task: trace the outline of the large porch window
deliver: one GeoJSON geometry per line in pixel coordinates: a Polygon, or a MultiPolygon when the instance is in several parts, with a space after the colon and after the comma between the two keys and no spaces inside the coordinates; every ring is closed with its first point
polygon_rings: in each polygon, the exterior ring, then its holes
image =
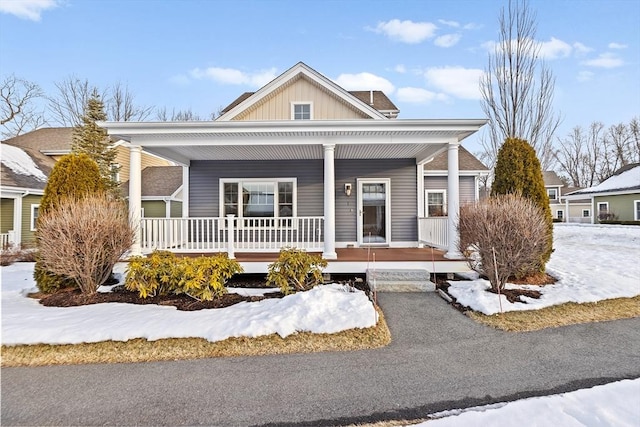
{"type": "Polygon", "coordinates": [[[222,179],[220,183],[221,192],[220,215],[224,216],[232,214],[240,218],[286,218],[296,216],[296,180],[292,178],[280,178],[276,179],[246,179],[236,180],[222,179]]]}

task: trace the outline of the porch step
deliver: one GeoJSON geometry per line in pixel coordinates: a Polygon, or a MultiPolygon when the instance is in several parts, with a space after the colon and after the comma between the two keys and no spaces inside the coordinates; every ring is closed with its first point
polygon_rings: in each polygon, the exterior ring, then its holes
{"type": "Polygon", "coordinates": [[[418,269],[388,269],[378,270],[368,269],[366,273],[367,282],[371,290],[379,292],[431,292],[435,291],[435,284],[430,281],[430,276],[428,270],[418,269]]]}

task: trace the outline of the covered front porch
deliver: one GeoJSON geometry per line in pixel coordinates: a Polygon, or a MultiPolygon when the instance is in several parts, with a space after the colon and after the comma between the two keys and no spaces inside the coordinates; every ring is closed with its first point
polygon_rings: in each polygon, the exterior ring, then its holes
{"type": "MultiPolygon", "coordinates": [[[[160,249],[183,253],[202,253],[225,252],[236,259],[238,253],[276,253],[283,247],[295,247],[322,254],[325,259],[339,261],[348,254],[341,249],[355,249],[373,251],[431,246],[444,250],[441,257],[460,260],[455,237],[459,198],[458,150],[460,141],[484,125],[484,120],[328,121],[150,123],[115,122],[101,123],[110,133],[131,143],[129,205],[131,219],[138,227],[131,254],[141,254],[160,249]],[[142,149],[183,165],[183,218],[141,218],[140,159],[142,149]],[[425,218],[423,164],[442,151],[448,152],[447,204],[449,217],[425,218]],[[262,185],[267,208],[245,200],[252,199],[262,185]]],[[[410,262],[428,262],[427,258],[410,262]]]]}

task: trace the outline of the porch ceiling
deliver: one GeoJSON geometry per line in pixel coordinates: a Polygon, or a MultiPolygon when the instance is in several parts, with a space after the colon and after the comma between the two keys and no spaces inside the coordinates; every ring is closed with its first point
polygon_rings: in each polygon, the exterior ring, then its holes
{"type": "MultiPolygon", "coordinates": [[[[307,159],[323,159],[323,145],[317,145],[257,145],[235,146],[185,146],[163,147],[145,147],[145,150],[153,154],[178,161],[183,160],[284,160],[307,159]]],[[[367,159],[390,158],[416,158],[433,155],[445,147],[445,143],[438,144],[350,144],[342,144],[336,145],[335,154],[335,159],[367,159]]]]}

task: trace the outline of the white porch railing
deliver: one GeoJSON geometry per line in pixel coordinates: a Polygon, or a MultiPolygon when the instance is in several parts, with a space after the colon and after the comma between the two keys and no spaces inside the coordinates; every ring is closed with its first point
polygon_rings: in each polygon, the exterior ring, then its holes
{"type": "Polygon", "coordinates": [[[4,250],[9,248],[11,242],[10,241],[10,234],[8,233],[0,233],[0,250],[4,250]]]}
{"type": "Polygon", "coordinates": [[[293,247],[310,251],[322,251],[324,242],[324,217],[268,218],[242,218],[230,217],[224,218],[210,217],[208,218],[142,218],[141,223],[141,251],[146,253],[156,250],[170,250],[174,252],[227,252],[232,258],[235,251],[256,252],[277,252],[283,247],[293,247]]]}
{"type": "Polygon", "coordinates": [[[418,220],[418,232],[419,242],[442,249],[447,249],[449,244],[448,227],[448,217],[420,217],[418,220]]]}

